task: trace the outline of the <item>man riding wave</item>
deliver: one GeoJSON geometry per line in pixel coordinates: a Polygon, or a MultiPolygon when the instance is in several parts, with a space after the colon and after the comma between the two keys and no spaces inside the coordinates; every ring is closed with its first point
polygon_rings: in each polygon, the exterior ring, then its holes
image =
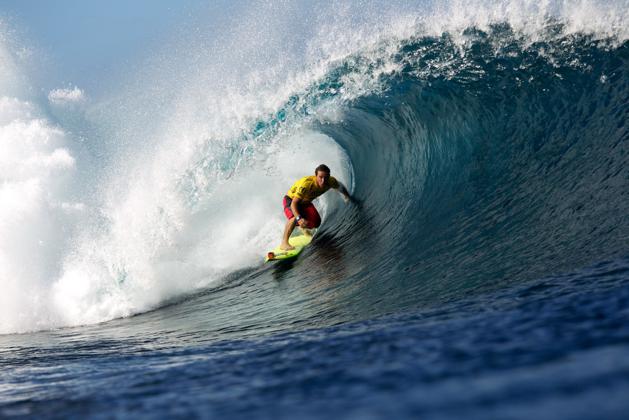
{"type": "Polygon", "coordinates": [[[284,213],[288,220],[284,232],[280,248],[283,250],[291,250],[295,248],[289,244],[289,238],[297,224],[308,235],[307,229],[312,229],[316,228],[320,225],[321,221],[320,215],[312,203],[313,200],[326,192],[331,188],[337,190],[343,197],[346,203],[350,201],[351,198],[346,188],[335,178],[330,175],[330,170],[326,165],[322,164],[315,169],[315,176],[307,176],[300,179],[293,184],[283,199],[284,213]]]}

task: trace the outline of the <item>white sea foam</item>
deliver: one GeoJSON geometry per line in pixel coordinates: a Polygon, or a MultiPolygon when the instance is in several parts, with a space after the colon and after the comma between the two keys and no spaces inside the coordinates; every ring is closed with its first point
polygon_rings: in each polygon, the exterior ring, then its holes
{"type": "Polygon", "coordinates": [[[508,23],[515,32],[527,36],[531,41],[535,41],[546,35],[545,29],[550,21],[564,25],[563,35],[580,33],[590,35],[595,39],[612,39],[617,43],[626,41],[629,36],[627,21],[629,14],[629,3],[625,1],[611,2],[599,0],[562,0],[545,0],[537,2],[522,0],[473,0],[469,1],[453,0],[442,2],[436,2],[418,20],[427,34],[438,35],[447,32],[455,36],[471,26],[487,31],[490,25],[508,23]]]}
{"type": "Polygon", "coordinates": [[[0,281],[3,291],[0,295],[0,333],[50,327],[54,313],[49,310],[49,288],[52,280],[60,268],[60,262],[67,239],[66,235],[73,218],[69,209],[75,213],[81,208],[81,204],[70,201],[68,186],[75,169],[75,159],[67,146],[68,138],[65,132],[38,115],[36,107],[33,103],[13,97],[0,97],[0,281]]]}

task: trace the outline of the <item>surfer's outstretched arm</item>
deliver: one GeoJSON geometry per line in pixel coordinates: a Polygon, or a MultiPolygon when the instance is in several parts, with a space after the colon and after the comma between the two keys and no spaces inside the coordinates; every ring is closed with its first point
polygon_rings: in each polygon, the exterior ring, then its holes
{"type": "Polygon", "coordinates": [[[349,194],[349,193],[345,187],[342,183],[338,182],[339,186],[336,190],[342,195],[345,202],[348,203],[350,200],[351,202],[351,197],[349,194]]]}

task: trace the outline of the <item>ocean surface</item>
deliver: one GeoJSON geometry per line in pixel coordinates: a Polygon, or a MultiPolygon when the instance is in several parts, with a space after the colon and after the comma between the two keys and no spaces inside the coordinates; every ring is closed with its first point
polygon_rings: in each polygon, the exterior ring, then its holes
{"type": "Polygon", "coordinates": [[[40,76],[43,64],[6,19],[0,23],[0,418],[238,418],[623,419],[629,411],[629,4],[625,1],[544,2],[536,6],[523,1],[424,2],[241,3],[226,12],[226,23],[203,26],[207,15],[196,14],[166,42],[109,81],[99,94],[73,83],[48,90],[40,76]],[[263,264],[264,254],[279,242],[283,228],[282,197],[295,180],[311,173],[324,162],[355,198],[348,205],[333,191],[315,201],[324,220],[312,243],[295,261],[263,264]]]}

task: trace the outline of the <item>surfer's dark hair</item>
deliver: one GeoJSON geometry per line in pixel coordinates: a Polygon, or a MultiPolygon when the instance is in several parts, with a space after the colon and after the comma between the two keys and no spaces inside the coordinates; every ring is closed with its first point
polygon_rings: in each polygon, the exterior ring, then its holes
{"type": "Polygon", "coordinates": [[[330,168],[324,164],[320,164],[315,170],[315,175],[320,171],[327,173],[329,176],[330,172],[330,168]]]}

